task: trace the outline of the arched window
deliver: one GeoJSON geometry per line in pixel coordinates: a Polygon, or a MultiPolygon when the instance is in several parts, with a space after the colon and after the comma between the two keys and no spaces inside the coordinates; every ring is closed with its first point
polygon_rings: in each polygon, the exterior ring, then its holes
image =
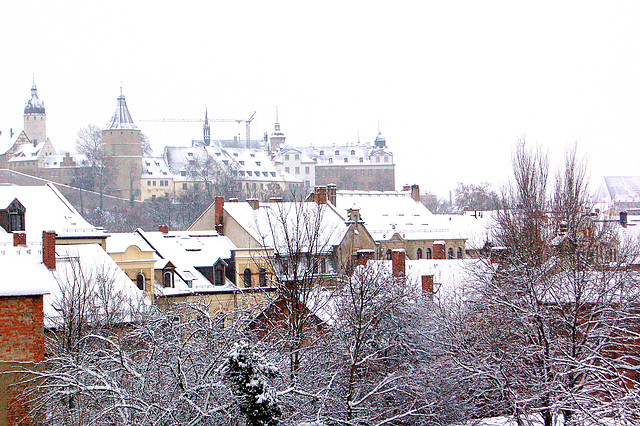
{"type": "Polygon", "coordinates": [[[244,286],[247,288],[251,287],[252,282],[251,284],[252,275],[251,270],[248,268],[247,267],[244,271],[243,279],[244,283],[244,286]]]}
{"type": "Polygon", "coordinates": [[[360,163],[363,163],[363,157],[360,157],[359,160],[360,163]]]}
{"type": "Polygon", "coordinates": [[[319,154],[322,155],[324,155],[324,150],[320,150],[319,154]]]}
{"type": "Polygon", "coordinates": [[[345,157],[344,159],[344,163],[348,163],[348,157],[345,157]]]}
{"type": "Polygon", "coordinates": [[[429,248],[427,248],[425,254],[426,254],[425,258],[428,259],[432,259],[432,250],[429,248]]]}
{"type": "Polygon", "coordinates": [[[422,257],[423,253],[421,248],[418,248],[416,253],[416,257],[418,260],[423,258],[422,257]]]}
{"type": "Polygon", "coordinates": [[[453,259],[454,257],[454,255],[453,248],[449,248],[448,251],[448,259],[453,259]]]}
{"type": "Polygon", "coordinates": [[[261,267],[259,271],[259,283],[260,287],[265,287],[267,284],[267,278],[266,269],[263,267],[261,267]]]}
{"type": "Polygon", "coordinates": [[[329,158],[328,161],[329,163],[333,163],[333,158],[329,158]]]}
{"type": "Polygon", "coordinates": [[[340,154],[339,150],[336,150],[335,153],[336,156],[340,155],[340,154]]]}
{"type": "Polygon", "coordinates": [[[392,258],[392,253],[391,249],[388,249],[386,252],[386,258],[387,260],[391,260],[392,258]]]}
{"type": "Polygon", "coordinates": [[[136,279],[136,284],[139,290],[144,290],[145,284],[145,277],[142,273],[138,273],[136,279]]]}
{"type": "Polygon", "coordinates": [[[172,273],[167,271],[163,275],[163,286],[166,287],[173,287],[173,280],[172,273]]]}
{"type": "Polygon", "coordinates": [[[462,259],[463,255],[462,250],[459,246],[457,249],[457,257],[458,259],[462,259]]]}
{"type": "Polygon", "coordinates": [[[356,155],[356,154],[355,150],[351,150],[351,155],[356,155]]]}

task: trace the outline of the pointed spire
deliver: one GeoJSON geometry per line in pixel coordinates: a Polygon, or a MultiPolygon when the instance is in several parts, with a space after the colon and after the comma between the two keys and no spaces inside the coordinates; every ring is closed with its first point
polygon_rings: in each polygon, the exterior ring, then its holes
{"type": "Polygon", "coordinates": [[[203,129],[203,139],[205,147],[210,145],[210,127],[208,119],[208,109],[206,105],[205,107],[205,119],[203,129]]]}
{"type": "Polygon", "coordinates": [[[277,136],[279,136],[283,137],[284,135],[281,131],[280,125],[278,117],[278,108],[276,105],[276,121],[275,123],[273,136],[279,137],[277,136]]]}
{"type": "Polygon", "coordinates": [[[105,130],[137,130],[138,128],[134,123],[130,114],[126,103],[125,98],[122,92],[122,85],[120,90],[120,95],[117,99],[117,107],[115,112],[111,119],[105,128],[105,130]]]}

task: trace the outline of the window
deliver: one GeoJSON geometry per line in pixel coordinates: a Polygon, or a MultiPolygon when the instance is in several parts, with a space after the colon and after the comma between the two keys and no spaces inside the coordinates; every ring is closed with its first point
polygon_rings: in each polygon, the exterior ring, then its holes
{"type": "Polygon", "coordinates": [[[185,190],[187,189],[187,184],[185,183],[182,184],[182,189],[185,190]]]}
{"type": "Polygon", "coordinates": [[[376,156],[376,163],[379,163],[380,161],[380,157],[378,156],[376,156]]]}
{"type": "Polygon", "coordinates": [[[370,169],[368,171],[368,176],[372,176],[373,175],[373,171],[374,170],[370,169]]]}
{"type": "Polygon", "coordinates": [[[319,153],[322,157],[324,154],[324,150],[320,150],[320,153],[319,153]]]}
{"type": "Polygon", "coordinates": [[[151,181],[147,181],[147,186],[150,186],[151,185],[151,181]]]}
{"type": "Polygon", "coordinates": [[[427,259],[431,259],[432,257],[432,252],[430,248],[427,248],[425,254],[426,254],[425,258],[427,259]]]}
{"type": "Polygon", "coordinates": [[[462,259],[463,255],[462,250],[459,246],[457,249],[457,257],[458,259],[462,259]]]}
{"type": "Polygon", "coordinates": [[[285,172],[288,173],[290,172],[290,168],[289,167],[285,167],[285,172]]]}
{"type": "Polygon", "coordinates": [[[336,170],[336,177],[340,177],[341,173],[340,170],[336,170]]]}
{"type": "Polygon", "coordinates": [[[328,161],[330,164],[333,163],[333,158],[329,158],[328,161]]]}
{"type": "Polygon", "coordinates": [[[261,267],[259,271],[259,283],[260,287],[265,287],[267,284],[267,278],[266,269],[263,267],[261,267]]]}
{"type": "Polygon", "coordinates": [[[360,163],[363,163],[363,157],[360,157],[359,160],[360,163]]]}
{"type": "Polygon", "coordinates": [[[365,171],[363,170],[361,170],[361,176],[364,177],[365,175],[365,171]]]}
{"type": "Polygon", "coordinates": [[[163,274],[163,286],[166,287],[173,287],[173,280],[172,273],[168,271],[163,274]]]}
{"type": "Polygon", "coordinates": [[[321,274],[325,274],[326,272],[326,265],[325,260],[326,259],[323,258],[319,259],[320,265],[320,272],[321,274]]]}
{"type": "Polygon", "coordinates": [[[142,273],[138,273],[136,279],[136,284],[139,290],[144,290],[145,282],[145,277],[142,273]]]}
{"type": "Polygon", "coordinates": [[[344,159],[344,163],[348,163],[348,157],[345,157],[344,159]]]}
{"type": "Polygon", "coordinates": [[[239,161],[240,165],[244,165],[246,163],[242,160],[239,161]]]}
{"type": "Polygon", "coordinates": [[[300,174],[300,167],[295,167],[295,174],[300,174]]]}
{"type": "Polygon", "coordinates": [[[259,166],[261,165],[261,162],[260,161],[256,161],[256,165],[259,166]]]}
{"type": "Polygon", "coordinates": [[[391,260],[392,258],[392,253],[391,249],[388,249],[386,252],[386,258],[387,260],[391,260]]]}
{"type": "Polygon", "coordinates": [[[388,161],[388,156],[385,156],[384,158],[384,162],[387,163],[388,161]]]}
{"type": "Polygon", "coordinates": [[[453,259],[454,257],[454,255],[453,248],[449,248],[448,251],[448,259],[453,259]]]}
{"type": "Polygon", "coordinates": [[[420,248],[418,248],[416,254],[416,258],[419,259],[417,260],[422,259],[422,249],[420,248]]]}
{"type": "Polygon", "coordinates": [[[160,183],[159,184],[161,187],[164,186],[164,181],[162,180],[158,182],[160,183]]]}
{"type": "Polygon", "coordinates": [[[168,180],[165,180],[165,187],[168,186],[168,180]]]}
{"type": "Polygon", "coordinates": [[[307,166],[305,166],[305,174],[309,174],[310,172],[310,168],[307,166]]]}
{"type": "Polygon", "coordinates": [[[152,186],[156,186],[156,181],[152,181],[152,186]]]}
{"type": "Polygon", "coordinates": [[[322,177],[326,177],[326,171],[323,170],[322,173],[322,177]]]}
{"type": "Polygon", "coordinates": [[[336,156],[340,155],[340,154],[339,150],[336,150],[335,153],[336,156]]]}
{"type": "Polygon", "coordinates": [[[251,282],[252,278],[252,274],[250,269],[248,268],[244,269],[243,280],[245,288],[250,288],[252,283],[251,282]]]}
{"type": "Polygon", "coordinates": [[[290,159],[288,154],[286,154],[285,157],[285,161],[289,161],[289,159],[290,159]]]}
{"type": "Polygon", "coordinates": [[[216,268],[215,271],[214,284],[218,286],[224,285],[223,284],[223,270],[220,268],[216,268]]]}
{"type": "Polygon", "coordinates": [[[295,154],[295,160],[300,160],[300,158],[299,154],[295,154]]]}
{"type": "Polygon", "coordinates": [[[333,177],[333,170],[330,170],[329,173],[329,177],[333,177]]]}
{"type": "Polygon", "coordinates": [[[353,155],[351,156],[356,155],[355,150],[351,150],[351,153],[349,154],[353,155]]]}

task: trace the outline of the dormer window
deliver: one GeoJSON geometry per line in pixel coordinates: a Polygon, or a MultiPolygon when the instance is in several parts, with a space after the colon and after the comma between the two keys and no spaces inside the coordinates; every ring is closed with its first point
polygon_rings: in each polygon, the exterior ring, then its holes
{"type": "Polygon", "coordinates": [[[352,156],[356,155],[355,150],[351,150],[351,154],[352,156]]]}
{"type": "Polygon", "coordinates": [[[193,157],[193,153],[192,152],[188,152],[187,154],[189,157],[193,157]]]}
{"type": "Polygon", "coordinates": [[[260,161],[256,161],[256,165],[259,166],[261,165],[261,162],[260,161]]]}
{"type": "Polygon", "coordinates": [[[360,157],[359,160],[360,163],[363,163],[363,157],[360,157]]]}
{"type": "Polygon", "coordinates": [[[246,163],[242,160],[239,161],[240,165],[244,165],[246,163]]]}
{"type": "Polygon", "coordinates": [[[234,157],[238,157],[238,153],[233,153],[234,157]]]}
{"type": "Polygon", "coordinates": [[[346,156],[344,159],[344,163],[348,163],[348,159],[346,156]]]}
{"type": "Polygon", "coordinates": [[[250,157],[254,158],[255,156],[256,155],[252,153],[251,152],[250,157]]]}
{"type": "Polygon", "coordinates": [[[335,153],[336,156],[340,155],[340,154],[339,150],[336,150],[335,153]]]}
{"type": "Polygon", "coordinates": [[[322,157],[324,154],[324,150],[320,150],[320,153],[319,153],[322,157]]]}

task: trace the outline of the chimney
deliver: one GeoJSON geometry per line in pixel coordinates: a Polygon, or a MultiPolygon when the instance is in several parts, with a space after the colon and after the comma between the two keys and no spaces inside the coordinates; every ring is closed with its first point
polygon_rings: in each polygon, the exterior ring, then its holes
{"type": "Polygon", "coordinates": [[[439,260],[445,259],[446,258],[445,253],[445,242],[443,241],[434,241],[433,246],[433,258],[439,260]]]}
{"type": "Polygon", "coordinates": [[[56,235],[55,231],[43,231],[42,253],[44,265],[50,270],[56,270],[56,255],[55,251],[56,243],[55,241],[56,235]]]}
{"type": "Polygon", "coordinates": [[[214,202],[214,221],[215,229],[219,234],[223,235],[224,231],[224,227],[223,220],[224,216],[223,212],[224,202],[224,197],[215,197],[214,202]]]}
{"type": "Polygon", "coordinates": [[[14,231],[13,234],[13,246],[16,247],[21,246],[25,246],[27,245],[26,234],[24,231],[14,231]]]}
{"type": "Polygon", "coordinates": [[[168,234],[169,230],[169,229],[168,225],[161,225],[158,227],[158,231],[164,234],[168,234]]]}
{"type": "Polygon", "coordinates": [[[411,186],[409,185],[403,185],[402,193],[403,192],[407,192],[411,191],[411,186]]]}
{"type": "Polygon", "coordinates": [[[432,297],[434,292],[434,276],[432,275],[424,275],[421,277],[422,283],[422,290],[424,294],[429,296],[432,297]]]}
{"type": "Polygon", "coordinates": [[[375,254],[374,250],[358,250],[356,255],[357,257],[357,265],[360,266],[365,266],[369,260],[374,260],[374,254],[375,254]]]}
{"type": "Polygon", "coordinates": [[[235,203],[239,202],[239,199],[237,198],[229,198],[228,202],[231,203],[235,203]]]}
{"type": "Polygon", "coordinates": [[[279,203],[283,202],[283,198],[281,197],[270,197],[269,201],[272,203],[279,203]]]}
{"type": "Polygon", "coordinates": [[[391,255],[392,259],[392,277],[399,279],[404,279],[405,275],[405,262],[406,254],[404,249],[393,249],[391,255]]]}
{"type": "Polygon", "coordinates": [[[626,228],[627,226],[627,217],[628,213],[625,211],[621,211],[619,215],[620,215],[620,223],[622,227],[626,228]]]}
{"type": "Polygon", "coordinates": [[[353,207],[347,210],[348,216],[348,223],[357,223],[361,222],[360,211],[357,207],[353,207]]]}
{"type": "Polygon", "coordinates": [[[255,210],[259,209],[259,199],[255,198],[251,198],[246,200],[249,205],[251,206],[253,210],[255,210]]]}
{"type": "Polygon", "coordinates": [[[419,203],[421,202],[420,197],[420,192],[419,185],[417,184],[415,184],[410,187],[411,191],[411,198],[415,201],[419,203]]]}
{"type": "Polygon", "coordinates": [[[316,186],[315,189],[315,202],[319,205],[326,204],[327,202],[327,187],[325,186],[316,186]]]}
{"type": "Polygon", "coordinates": [[[336,184],[328,184],[327,187],[327,196],[328,200],[332,205],[336,206],[337,196],[337,188],[336,184]]]}

